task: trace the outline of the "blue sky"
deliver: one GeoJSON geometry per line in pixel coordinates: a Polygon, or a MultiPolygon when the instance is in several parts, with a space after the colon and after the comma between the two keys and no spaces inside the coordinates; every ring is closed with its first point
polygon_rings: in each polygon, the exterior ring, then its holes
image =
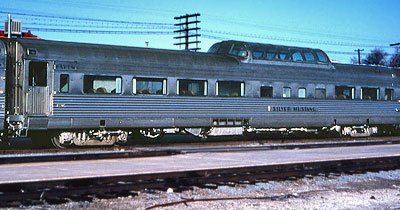
{"type": "Polygon", "coordinates": [[[158,1],[154,0],[141,1],[131,0],[98,1],[88,0],[59,0],[55,1],[47,0],[3,0],[0,6],[0,18],[7,19],[7,12],[12,14],[13,18],[23,20],[23,27],[32,29],[32,33],[45,39],[145,47],[148,40],[149,47],[169,49],[180,49],[172,44],[178,41],[173,39],[174,34],[168,33],[175,29],[171,26],[175,23],[174,16],[195,13],[200,13],[200,38],[202,51],[206,51],[213,43],[223,40],[237,40],[295,46],[319,48],[327,52],[331,59],[344,63],[349,63],[351,57],[356,56],[354,49],[362,48],[366,54],[376,47],[382,48],[390,54],[394,54],[394,48],[387,47],[392,43],[400,42],[400,1],[394,0],[337,0],[333,1],[301,0],[272,1],[266,0],[241,1],[229,0],[187,0],[183,1],[175,0],[158,1]],[[150,34],[114,34],[115,31],[143,31],[150,34]],[[128,21],[130,24],[118,24],[114,22],[108,22],[103,20],[128,21]],[[45,29],[63,29],[63,32],[45,32],[45,29]],[[90,33],[75,33],[77,29],[90,30],[90,33]],[[155,31],[164,33],[154,35],[155,31]],[[68,33],[66,29],[73,31],[68,33]],[[137,24],[131,22],[142,22],[137,24]],[[154,25],[149,23],[159,23],[154,25]]]}

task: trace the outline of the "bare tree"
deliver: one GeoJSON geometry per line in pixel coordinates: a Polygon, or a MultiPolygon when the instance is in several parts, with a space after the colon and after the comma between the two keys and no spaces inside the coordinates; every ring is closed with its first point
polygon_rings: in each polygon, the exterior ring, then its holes
{"type": "Polygon", "coordinates": [[[400,67],[400,47],[398,47],[396,48],[396,52],[391,58],[389,64],[390,67],[400,67]]]}
{"type": "Polygon", "coordinates": [[[353,64],[358,64],[358,58],[354,56],[350,59],[350,62],[353,64]]]}
{"type": "Polygon", "coordinates": [[[379,48],[372,50],[370,54],[368,54],[367,58],[362,60],[363,65],[364,64],[371,65],[384,65],[386,64],[386,60],[385,57],[389,54],[382,49],[377,49],[379,48]]]}

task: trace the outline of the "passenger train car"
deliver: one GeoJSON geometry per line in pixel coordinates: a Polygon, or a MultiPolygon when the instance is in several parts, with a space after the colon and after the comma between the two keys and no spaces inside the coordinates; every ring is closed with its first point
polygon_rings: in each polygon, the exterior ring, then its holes
{"type": "Polygon", "coordinates": [[[231,135],[242,135],[246,133],[291,132],[299,131],[308,132],[333,131],[352,136],[367,136],[380,132],[389,132],[398,127],[400,120],[400,103],[399,70],[376,66],[333,64],[323,50],[235,41],[223,41],[212,46],[208,53],[104,45],[28,39],[0,39],[0,68],[2,76],[0,83],[0,101],[4,114],[4,137],[9,138],[30,136],[34,139],[50,139],[55,146],[76,145],[109,145],[126,142],[130,133],[140,134],[148,138],[156,138],[165,133],[188,133],[201,137],[231,135]]]}

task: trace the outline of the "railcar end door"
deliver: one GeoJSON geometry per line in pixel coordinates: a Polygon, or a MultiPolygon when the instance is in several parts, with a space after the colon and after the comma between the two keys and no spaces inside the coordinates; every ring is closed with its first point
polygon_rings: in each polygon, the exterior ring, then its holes
{"type": "Polygon", "coordinates": [[[51,65],[49,65],[49,62],[39,61],[30,61],[28,65],[29,65],[28,72],[28,88],[26,108],[28,115],[47,116],[51,114],[52,110],[52,102],[53,76],[53,71],[51,71],[51,65]]]}

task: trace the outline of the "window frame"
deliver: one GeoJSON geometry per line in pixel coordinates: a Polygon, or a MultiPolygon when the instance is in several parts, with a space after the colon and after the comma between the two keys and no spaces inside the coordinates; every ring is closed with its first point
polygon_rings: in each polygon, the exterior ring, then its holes
{"type": "Polygon", "coordinates": [[[326,88],[315,88],[315,92],[314,97],[316,99],[322,100],[327,98],[326,92],[326,88]],[[317,97],[317,91],[319,90],[323,90],[324,92],[324,97],[323,98],[317,97]]]}
{"type": "Polygon", "coordinates": [[[162,78],[144,77],[135,77],[133,78],[132,79],[132,93],[135,95],[167,95],[167,80],[166,78],[162,78]],[[157,90],[156,93],[137,93],[137,84],[138,80],[157,81],[161,81],[162,86],[161,89],[162,93],[157,93],[157,90]]]}
{"type": "Polygon", "coordinates": [[[303,53],[304,61],[305,62],[310,63],[314,63],[318,62],[318,59],[314,52],[315,51],[309,50],[303,50],[302,55],[303,53]],[[311,54],[313,56],[314,60],[310,61],[312,60],[307,60],[307,58],[306,54],[311,54]]]}
{"type": "Polygon", "coordinates": [[[220,80],[216,82],[216,86],[215,88],[216,92],[216,96],[223,97],[245,97],[245,82],[243,81],[234,81],[224,80],[220,80]],[[220,84],[223,83],[230,83],[228,82],[235,83],[239,83],[240,85],[240,95],[238,92],[238,96],[234,96],[230,95],[232,94],[231,92],[229,96],[221,95],[220,94],[220,84]]]}
{"type": "Polygon", "coordinates": [[[208,81],[206,80],[201,80],[185,79],[177,79],[176,94],[180,96],[185,96],[196,97],[207,96],[208,94],[208,81]],[[182,81],[189,82],[203,82],[203,88],[202,90],[203,94],[197,95],[188,95],[180,94],[180,90],[181,90],[180,86],[182,81]]]}
{"type": "Polygon", "coordinates": [[[279,52],[278,49],[277,49],[273,47],[267,47],[267,49],[265,51],[265,59],[268,60],[280,60],[279,56],[279,52]],[[268,57],[269,53],[270,52],[274,52],[274,56],[275,57],[271,58],[268,57]]]}
{"type": "Polygon", "coordinates": [[[317,62],[325,64],[328,64],[330,62],[329,59],[329,58],[323,51],[319,50],[317,51],[315,51],[316,59],[317,57],[317,62]],[[325,61],[321,60],[321,56],[327,60],[325,61]]]}
{"type": "Polygon", "coordinates": [[[277,50],[278,56],[278,60],[285,61],[293,61],[292,58],[292,56],[289,48],[278,48],[277,50]],[[288,53],[285,56],[285,58],[281,58],[281,52],[284,51],[288,53]]]}
{"type": "Polygon", "coordinates": [[[380,100],[380,88],[363,87],[362,87],[361,88],[361,100],[367,100],[376,101],[380,100]],[[376,91],[376,98],[372,98],[371,96],[371,99],[365,98],[366,97],[364,91],[372,91],[370,90],[375,91],[376,91]]]}
{"type": "Polygon", "coordinates": [[[33,60],[31,61],[30,61],[28,65],[28,86],[35,87],[47,87],[49,82],[49,71],[48,73],[49,64],[48,62],[33,60]],[[37,82],[34,79],[38,77],[42,79],[37,82]]]}
{"type": "Polygon", "coordinates": [[[303,99],[307,98],[307,92],[306,88],[302,87],[300,89],[299,87],[297,92],[298,96],[299,99],[303,99]],[[300,97],[300,91],[303,90],[304,90],[304,97],[300,97]]]}
{"type": "Polygon", "coordinates": [[[294,62],[305,62],[305,59],[303,55],[302,50],[293,48],[291,48],[290,51],[291,60],[294,62]],[[298,53],[300,55],[301,59],[302,60],[295,60],[293,56],[294,55],[298,53]]]}
{"type": "MultiPolygon", "coordinates": [[[[351,86],[347,86],[337,85],[335,87],[335,100],[355,100],[355,94],[356,96],[355,91],[356,91],[355,87],[351,86]],[[338,95],[337,92],[337,88],[348,88],[352,91],[349,92],[351,92],[350,95],[351,93],[351,98],[348,99],[344,98],[342,98],[344,99],[337,97],[342,95],[338,95]]],[[[344,96],[346,95],[341,94],[344,96]]]]}
{"type": "Polygon", "coordinates": [[[292,96],[291,91],[291,87],[283,87],[282,92],[282,97],[285,98],[291,98],[292,96]],[[289,95],[287,96],[285,96],[285,89],[288,90],[289,90],[289,95]]]}
{"type": "Polygon", "coordinates": [[[69,93],[70,87],[70,78],[69,74],[60,74],[59,77],[59,92],[62,93],[69,93]],[[66,91],[62,91],[63,86],[62,88],[61,83],[63,75],[64,76],[66,76],[67,81],[66,85],[67,83],[67,89],[66,91]]]}
{"type": "MultiPolygon", "coordinates": [[[[123,80],[122,76],[106,75],[83,75],[83,93],[86,94],[97,94],[114,95],[121,95],[123,91],[123,80]],[[112,91],[109,93],[98,93],[97,91],[98,87],[96,90],[96,91],[91,92],[87,92],[86,87],[87,78],[88,78],[91,77],[96,78],[94,77],[101,78],[114,78],[115,80],[116,86],[115,90],[117,90],[118,80],[116,79],[120,79],[120,92],[118,92],[112,93],[112,91]]],[[[94,90],[93,85],[94,85],[93,83],[95,79],[91,79],[91,90],[94,90]]],[[[111,80],[109,79],[105,79],[102,81],[111,80]]],[[[104,86],[103,88],[105,88],[104,86]]]]}
{"type": "Polygon", "coordinates": [[[263,47],[255,46],[257,47],[253,47],[251,50],[252,59],[259,60],[265,60],[266,58],[266,49],[263,47]],[[262,52],[262,55],[260,57],[256,57],[254,56],[254,52],[262,52]]]}
{"type": "Polygon", "coordinates": [[[385,88],[384,96],[384,100],[387,101],[391,101],[395,100],[394,97],[394,89],[390,88],[385,88]],[[390,99],[387,99],[387,94],[386,94],[389,89],[390,93],[390,99]]]}
{"type": "Polygon", "coordinates": [[[260,86],[260,98],[273,98],[273,86],[260,86]],[[266,89],[271,90],[270,96],[271,95],[270,97],[266,96],[264,96],[262,95],[263,91],[262,90],[264,88],[268,88],[266,89]]]}

